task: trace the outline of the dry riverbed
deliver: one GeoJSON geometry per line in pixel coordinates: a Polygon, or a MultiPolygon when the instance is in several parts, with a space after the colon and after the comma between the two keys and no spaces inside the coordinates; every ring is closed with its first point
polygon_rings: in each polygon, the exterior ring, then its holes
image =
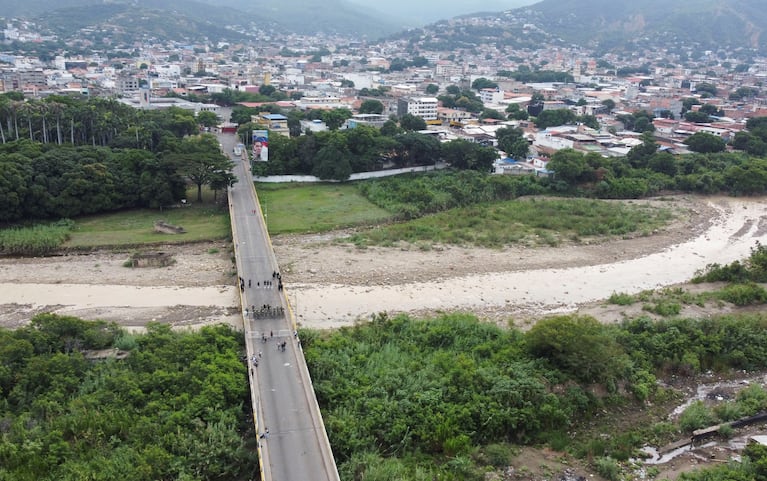
{"type": "MultiPolygon", "coordinates": [[[[607,322],[618,314],[615,308],[597,302],[615,292],[630,292],[683,282],[709,262],[728,262],[746,256],[756,240],[765,241],[767,212],[762,199],[704,198],[682,196],[648,202],[675,209],[680,217],[670,226],[652,235],[551,247],[510,247],[498,250],[436,245],[432,249],[371,247],[363,249],[332,241],[345,233],[275,237],[274,246],[291,302],[302,326],[329,328],[350,324],[381,311],[426,314],[451,310],[472,311],[485,318],[502,323],[511,318],[523,323],[546,314],[584,308],[607,322]]],[[[139,328],[152,320],[179,326],[192,326],[220,322],[238,324],[238,297],[230,246],[219,242],[152,248],[172,255],[176,263],[163,268],[128,268],[123,266],[131,252],[104,251],[39,258],[0,258],[0,325],[11,327],[26,323],[34,313],[53,312],[91,319],[104,319],[139,328]]]]}

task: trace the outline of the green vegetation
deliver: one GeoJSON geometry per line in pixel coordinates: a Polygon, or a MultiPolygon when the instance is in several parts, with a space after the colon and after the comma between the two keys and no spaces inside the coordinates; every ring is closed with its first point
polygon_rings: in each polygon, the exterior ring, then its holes
{"type": "Polygon", "coordinates": [[[409,222],[386,225],[357,233],[348,240],[358,245],[391,245],[401,241],[428,247],[433,243],[439,243],[499,247],[515,243],[557,245],[564,241],[580,241],[595,237],[643,235],[664,225],[674,218],[671,210],[582,199],[535,199],[517,202],[497,202],[540,192],[541,188],[534,177],[490,176],[471,171],[423,173],[411,174],[350,184],[258,184],[259,196],[271,233],[318,232],[351,226],[363,226],[398,219],[416,219],[409,222]],[[432,217],[426,214],[440,212],[432,217]]]}
{"type": "Polygon", "coordinates": [[[4,93],[0,98],[0,123],[9,127],[0,131],[0,201],[3,205],[0,215],[0,223],[6,225],[28,220],[60,219],[135,208],[160,208],[173,205],[184,197],[187,181],[198,186],[198,202],[203,184],[216,191],[225,190],[234,180],[229,159],[221,153],[217,139],[212,134],[201,134],[193,112],[177,108],[165,110],[137,110],[113,100],[97,99],[82,101],[65,97],[51,96],[43,100],[25,99],[4,93]]]}
{"type": "Polygon", "coordinates": [[[538,245],[557,245],[564,241],[579,241],[597,237],[633,235],[652,231],[669,222],[673,217],[671,210],[580,199],[531,199],[533,200],[498,202],[454,209],[403,223],[390,225],[357,233],[348,240],[359,245],[373,244],[388,245],[401,241],[415,244],[421,242],[466,245],[476,245],[495,248],[513,244],[538,245]]]}
{"type": "Polygon", "coordinates": [[[57,249],[70,238],[72,229],[75,223],[70,220],[63,220],[58,222],[50,224],[39,224],[29,227],[19,227],[0,230],[0,253],[15,255],[43,255],[51,252],[57,249]]]}
{"type": "Polygon", "coordinates": [[[304,232],[320,232],[357,225],[365,225],[389,220],[393,216],[385,210],[377,207],[360,195],[355,184],[308,184],[304,185],[288,184],[256,184],[262,210],[265,214],[270,234],[278,234],[304,232]]]}
{"type": "MultiPolygon", "coordinates": [[[[299,119],[289,117],[289,123],[297,122],[293,137],[274,136],[269,139],[269,162],[257,162],[253,167],[253,173],[259,176],[293,174],[317,176],[321,180],[347,180],[352,173],[379,170],[393,167],[398,168],[435,165],[439,160],[446,160],[456,169],[469,169],[489,173],[497,156],[496,149],[465,141],[452,141],[442,145],[436,137],[415,132],[426,128],[425,120],[408,114],[401,118],[399,127],[391,119],[381,129],[360,125],[352,129],[337,130],[352,113],[345,109],[325,111],[323,118],[330,130],[301,136],[299,119]],[[464,156],[450,156],[455,143],[459,144],[464,156]]],[[[249,123],[240,126],[238,131],[245,135],[250,129],[266,127],[249,123]]]]}
{"type": "Polygon", "coordinates": [[[594,153],[585,154],[571,149],[561,149],[553,155],[547,167],[555,172],[554,182],[549,187],[554,191],[593,196],[601,198],[640,198],[666,190],[710,194],[726,192],[735,195],[758,195],[767,192],[767,159],[752,156],[739,152],[701,153],[678,156],[659,151],[651,133],[645,132],[642,137],[643,143],[632,148],[625,158],[606,159],[594,153]]]}
{"type": "Polygon", "coordinates": [[[186,480],[251,479],[258,470],[254,444],[256,438],[248,409],[249,403],[246,369],[240,359],[243,337],[226,326],[206,327],[195,333],[173,333],[168,326],[150,325],[146,335],[127,335],[114,325],[46,314],[35,317],[30,325],[14,331],[0,330],[0,419],[4,420],[0,440],[0,479],[26,480],[135,480],[182,479],[186,480]],[[89,358],[96,350],[117,347],[128,350],[124,359],[104,357],[89,358]]]}
{"type": "Polygon", "coordinates": [[[226,209],[206,203],[190,203],[186,206],[161,210],[132,210],[77,218],[69,239],[62,247],[71,248],[87,248],[122,245],[134,245],[160,243],[184,243],[225,239],[231,236],[229,214],[226,209]],[[183,234],[171,235],[156,233],[153,228],[154,222],[161,219],[173,225],[181,226],[187,231],[183,234]]]}
{"type": "MultiPolygon", "coordinates": [[[[635,402],[648,400],[658,404],[671,399],[668,392],[658,386],[654,373],[689,375],[705,370],[760,369],[767,367],[767,317],[763,314],[700,320],[682,319],[654,322],[644,317],[615,325],[602,325],[590,317],[562,316],[543,320],[527,333],[481,323],[469,315],[452,314],[426,320],[414,320],[406,316],[377,316],[370,323],[329,333],[302,330],[305,352],[343,479],[352,479],[384,472],[408,479],[481,479],[491,456],[505,458],[495,445],[509,443],[545,443],[583,458],[598,459],[594,467],[608,477],[648,439],[668,441],[681,429],[668,423],[652,423],[622,428],[605,439],[602,428],[592,429],[596,413],[633,406],[635,402]],[[585,432],[574,439],[566,433],[573,431],[585,432]]],[[[738,407],[727,410],[732,415],[765,408],[767,396],[755,389],[740,396],[737,402],[749,404],[749,411],[738,407]]]]}
{"type": "Polygon", "coordinates": [[[754,415],[767,409],[767,391],[761,385],[753,384],[740,391],[734,400],[730,400],[711,408],[707,406],[701,401],[695,401],[683,411],[679,421],[680,427],[683,431],[691,433],[695,430],[711,426],[720,423],[719,433],[732,433],[733,429],[728,422],[754,415]]]}
{"type": "Polygon", "coordinates": [[[763,246],[757,242],[756,246],[752,248],[749,258],[743,262],[739,261],[735,261],[728,265],[710,264],[702,271],[697,273],[691,281],[696,283],[707,282],[730,282],[734,283],[755,282],[767,282],[767,247],[763,246]]]}
{"type": "Polygon", "coordinates": [[[394,213],[399,219],[412,219],[453,208],[501,200],[509,200],[522,196],[539,194],[548,192],[534,176],[492,176],[473,171],[460,171],[458,172],[431,172],[427,174],[411,174],[366,181],[358,184],[361,194],[380,207],[394,213]]]}
{"type": "MultiPolygon", "coordinates": [[[[224,209],[211,204],[188,203],[185,207],[178,207],[162,210],[137,209],[80,217],[75,220],[63,220],[55,223],[0,229],[0,253],[16,255],[44,255],[63,248],[91,248],[166,243],[185,243],[224,239],[231,236],[228,212],[224,209]],[[160,234],[154,231],[153,226],[156,220],[163,220],[173,225],[181,226],[187,231],[183,234],[175,235],[160,234]]],[[[212,192],[207,191],[206,198],[212,198],[212,192]]]]}

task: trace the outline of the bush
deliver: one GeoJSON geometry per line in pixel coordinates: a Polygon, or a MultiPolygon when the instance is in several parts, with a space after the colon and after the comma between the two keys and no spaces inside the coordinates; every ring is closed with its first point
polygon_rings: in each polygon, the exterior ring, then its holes
{"type": "Polygon", "coordinates": [[[632,295],[625,293],[615,293],[614,291],[608,299],[608,303],[617,305],[626,306],[633,304],[636,301],[632,295]]]}
{"type": "Polygon", "coordinates": [[[50,253],[61,247],[69,238],[71,231],[74,226],[74,221],[68,219],[64,219],[57,222],[46,225],[39,224],[31,227],[17,228],[12,228],[0,230],[0,253],[15,255],[42,255],[50,253]]]}
{"type": "Polygon", "coordinates": [[[733,435],[735,431],[733,427],[729,424],[723,424],[718,428],[718,433],[722,438],[726,439],[730,439],[733,435]]]}
{"type": "Polygon", "coordinates": [[[618,481],[620,478],[620,466],[616,460],[609,457],[600,457],[595,460],[594,466],[598,474],[609,481],[618,481]]]}
{"type": "Polygon", "coordinates": [[[679,303],[666,301],[661,301],[656,303],[652,310],[654,313],[664,317],[678,315],[681,311],[681,306],[679,303]]]}
{"type": "Polygon", "coordinates": [[[680,417],[679,423],[682,430],[687,432],[691,432],[698,429],[712,425],[714,422],[714,418],[710,410],[700,401],[695,401],[687,408],[686,408],[680,417]]]}
{"type": "Polygon", "coordinates": [[[751,250],[750,256],[745,262],[735,261],[728,265],[710,264],[702,271],[697,273],[691,281],[695,283],[706,282],[728,282],[743,283],[747,281],[758,282],[767,282],[767,248],[758,242],[751,250]]]}
{"type": "Polygon", "coordinates": [[[757,284],[751,282],[743,284],[735,284],[725,287],[721,292],[719,296],[720,299],[738,306],[742,306],[764,304],[767,300],[767,290],[757,284]]]}
{"type": "Polygon", "coordinates": [[[488,463],[497,468],[502,468],[507,466],[510,464],[513,453],[511,447],[501,444],[490,444],[484,448],[484,453],[488,463]]]}
{"type": "Polygon", "coordinates": [[[743,410],[741,406],[734,402],[726,402],[713,407],[714,412],[718,419],[725,422],[730,421],[736,420],[743,417],[743,410]]]}

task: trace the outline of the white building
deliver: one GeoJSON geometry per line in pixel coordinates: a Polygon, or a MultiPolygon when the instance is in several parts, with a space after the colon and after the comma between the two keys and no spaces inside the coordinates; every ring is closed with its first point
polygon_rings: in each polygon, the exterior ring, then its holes
{"type": "Polygon", "coordinates": [[[426,120],[435,120],[439,117],[437,115],[438,99],[433,97],[412,97],[410,98],[402,98],[398,100],[398,106],[397,113],[400,118],[406,114],[408,114],[425,119],[426,120]]]}
{"type": "Polygon", "coordinates": [[[296,101],[296,105],[300,110],[317,109],[317,108],[324,109],[328,109],[349,108],[349,105],[343,103],[339,97],[329,96],[325,97],[302,97],[300,100],[296,101]]]}

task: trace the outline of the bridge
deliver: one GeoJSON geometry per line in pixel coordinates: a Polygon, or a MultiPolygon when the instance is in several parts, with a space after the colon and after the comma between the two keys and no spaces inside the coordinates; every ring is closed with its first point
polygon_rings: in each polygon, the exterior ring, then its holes
{"type": "MultiPolygon", "coordinates": [[[[295,319],[281,284],[278,265],[266,227],[265,218],[260,208],[246,154],[235,159],[234,173],[240,180],[228,191],[230,214],[237,270],[239,277],[252,405],[258,438],[261,481],[339,481],[338,473],[295,326],[295,319]]],[[[231,154],[238,137],[221,135],[219,139],[225,153],[231,154]]]]}

